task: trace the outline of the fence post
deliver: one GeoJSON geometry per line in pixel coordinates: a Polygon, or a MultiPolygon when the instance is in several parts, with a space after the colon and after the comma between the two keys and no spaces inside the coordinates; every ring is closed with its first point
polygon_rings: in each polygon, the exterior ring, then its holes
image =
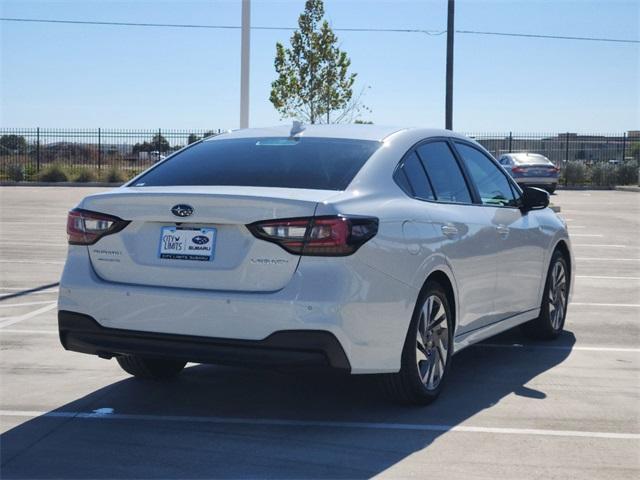
{"type": "Polygon", "coordinates": [[[623,165],[625,161],[626,151],[626,140],[627,136],[626,132],[623,133],[622,152],[622,160],[621,158],[622,163],[623,165]]]}
{"type": "Polygon", "coordinates": [[[37,127],[36,136],[36,170],[39,174],[40,170],[40,127],[37,127]]]}
{"type": "Polygon", "coordinates": [[[566,174],[569,158],[569,132],[566,133],[565,144],[565,161],[564,159],[565,167],[565,185],[566,187],[568,183],[568,179],[566,174]]]}
{"type": "Polygon", "coordinates": [[[98,169],[100,172],[101,168],[101,128],[98,128],[98,169]]]}
{"type": "Polygon", "coordinates": [[[512,142],[513,138],[512,136],[512,132],[510,132],[509,135],[509,153],[512,153],[512,142]]]}

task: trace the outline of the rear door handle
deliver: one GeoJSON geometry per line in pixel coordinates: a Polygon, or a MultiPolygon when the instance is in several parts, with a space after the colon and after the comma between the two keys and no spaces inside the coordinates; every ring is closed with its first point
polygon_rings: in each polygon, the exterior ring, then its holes
{"type": "Polygon", "coordinates": [[[458,230],[455,226],[448,224],[444,224],[446,225],[442,225],[441,229],[443,234],[448,238],[454,238],[459,235],[458,234],[458,230]]]}
{"type": "Polygon", "coordinates": [[[509,227],[502,225],[500,225],[496,227],[496,228],[501,238],[506,239],[508,236],[510,232],[510,231],[509,227]]]}

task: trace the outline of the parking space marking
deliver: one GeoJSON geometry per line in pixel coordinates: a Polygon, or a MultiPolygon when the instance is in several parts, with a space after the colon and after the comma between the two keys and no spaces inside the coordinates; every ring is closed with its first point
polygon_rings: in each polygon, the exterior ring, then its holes
{"type": "Polygon", "coordinates": [[[640,280],[640,277],[618,276],[600,276],[580,275],[576,275],[575,279],[576,278],[595,279],[620,280],[640,280]]]}
{"type": "Polygon", "coordinates": [[[628,433],[588,431],[517,428],[485,427],[460,425],[430,424],[416,424],[369,422],[324,421],[280,419],[274,418],[253,418],[198,416],[152,415],[140,414],[121,414],[117,413],[58,411],[51,412],[0,410],[0,416],[9,417],[38,417],[63,418],[87,420],[108,420],[195,423],[225,425],[270,426],[275,427],[353,429],[448,432],[543,436],[597,438],[606,439],[640,440],[640,433],[628,433]]]}
{"type": "Polygon", "coordinates": [[[640,247],[634,246],[623,245],[611,244],[573,244],[574,247],[594,247],[615,248],[624,248],[622,249],[631,248],[640,248],[640,247]]]}
{"type": "Polygon", "coordinates": [[[56,330],[45,330],[23,329],[12,329],[2,328],[0,330],[0,334],[7,334],[5,333],[14,334],[53,334],[58,335],[60,331],[56,330]]]}
{"type": "Polygon", "coordinates": [[[640,258],[613,258],[593,257],[576,257],[575,259],[579,261],[640,261],[640,258]]]}
{"type": "Polygon", "coordinates": [[[516,348],[532,350],[552,350],[575,351],[598,352],[638,353],[640,353],[640,348],[620,347],[606,347],[584,346],[544,345],[511,344],[489,343],[480,343],[470,346],[473,348],[474,346],[478,347],[499,348],[516,348]]]}
{"type": "Polygon", "coordinates": [[[607,307],[615,307],[636,308],[640,308],[640,304],[634,304],[612,303],[595,303],[575,302],[571,302],[570,305],[573,306],[584,306],[607,307]]]}
{"type": "Polygon", "coordinates": [[[23,247],[26,246],[39,247],[44,246],[63,247],[67,247],[68,244],[66,242],[52,243],[48,242],[34,243],[12,242],[0,241],[0,245],[5,246],[23,247]]]}
{"type": "MultiPolygon", "coordinates": [[[[30,296],[33,295],[58,294],[58,289],[56,288],[55,290],[39,291],[30,292],[25,294],[30,296]]],[[[0,294],[0,300],[4,299],[5,298],[14,297],[16,296],[12,293],[7,293],[3,294],[0,294]]]]}
{"type": "Polygon", "coordinates": [[[0,308],[11,308],[29,306],[38,305],[49,304],[56,301],[48,300],[46,301],[41,301],[29,302],[10,304],[0,304],[0,308]]]}
{"type": "Polygon", "coordinates": [[[0,259],[0,263],[21,264],[49,264],[62,265],[65,263],[62,261],[38,260],[12,260],[0,259]]]}
{"type": "Polygon", "coordinates": [[[0,328],[12,325],[19,322],[30,319],[43,313],[45,313],[57,307],[57,301],[52,301],[50,304],[41,308],[22,315],[9,317],[0,317],[0,328]]]}

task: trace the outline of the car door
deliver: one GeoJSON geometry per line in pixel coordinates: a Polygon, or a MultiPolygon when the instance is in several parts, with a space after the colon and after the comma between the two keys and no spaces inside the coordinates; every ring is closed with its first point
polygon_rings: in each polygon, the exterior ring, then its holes
{"type": "Polygon", "coordinates": [[[442,255],[449,264],[454,274],[458,292],[458,303],[457,334],[464,333],[495,319],[495,283],[497,270],[496,249],[493,230],[489,228],[490,214],[487,210],[474,204],[472,192],[459,161],[455,156],[449,143],[445,139],[425,142],[416,148],[416,153],[425,171],[433,197],[424,207],[428,209],[433,238],[425,240],[425,249],[438,255],[442,255]]]}
{"type": "Polygon", "coordinates": [[[538,307],[540,279],[544,272],[543,262],[544,254],[543,248],[544,236],[535,215],[520,211],[520,191],[513,184],[502,169],[484,152],[470,143],[456,141],[455,146],[476,188],[484,209],[490,214],[490,223],[493,229],[496,243],[499,247],[497,270],[495,308],[500,318],[506,318],[538,307]]]}

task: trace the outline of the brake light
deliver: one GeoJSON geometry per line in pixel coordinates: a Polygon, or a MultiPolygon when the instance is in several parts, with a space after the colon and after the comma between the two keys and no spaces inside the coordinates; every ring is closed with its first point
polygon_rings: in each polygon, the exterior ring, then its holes
{"type": "Polygon", "coordinates": [[[325,256],[344,256],[352,254],[361,246],[375,235],[378,229],[378,219],[373,217],[341,216],[325,216],[290,219],[272,220],[256,222],[247,226],[255,237],[278,244],[288,252],[300,255],[325,256]]]}
{"type": "Polygon", "coordinates": [[[556,166],[554,166],[550,168],[551,172],[555,173],[559,173],[560,172],[560,168],[556,166]]]}
{"type": "Polygon", "coordinates": [[[107,235],[120,231],[130,223],[115,216],[79,209],[73,209],[68,214],[67,225],[68,243],[74,245],[91,245],[97,242],[101,238],[107,235]]]}
{"type": "Polygon", "coordinates": [[[511,169],[512,173],[525,173],[526,169],[522,167],[514,167],[511,169]]]}

